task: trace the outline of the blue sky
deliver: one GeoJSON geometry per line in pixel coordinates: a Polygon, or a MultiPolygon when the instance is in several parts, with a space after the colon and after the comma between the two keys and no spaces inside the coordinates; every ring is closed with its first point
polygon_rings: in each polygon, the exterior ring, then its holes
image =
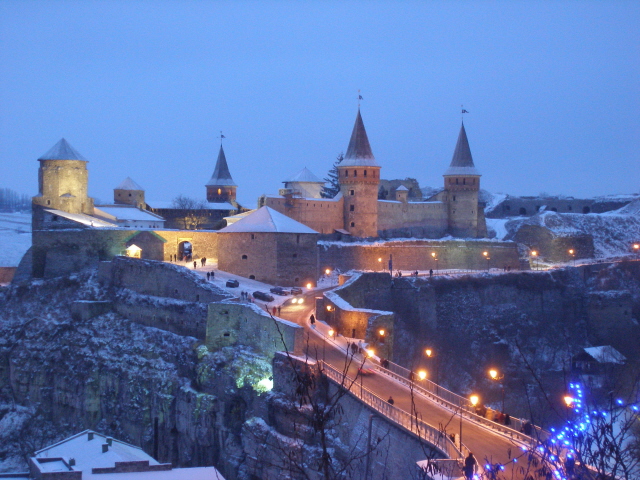
{"type": "Polygon", "coordinates": [[[112,189],[128,175],[147,190],[147,200],[169,200],[181,193],[202,199],[217,156],[220,129],[226,137],[224,150],[242,202],[252,208],[261,193],[276,193],[283,179],[305,166],[323,178],[338,153],[346,149],[356,113],[358,89],[363,96],[362,113],[375,156],[382,167],[382,179],[416,177],[422,186],[440,186],[458,136],[461,103],[470,113],[464,118],[473,156],[487,191],[536,196],[540,192],[578,196],[639,192],[640,83],[640,2],[520,2],[420,1],[383,2],[43,1],[0,1],[0,186],[36,195],[38,158],[63,136],[90,161],[90,194],[104,201],[112,200],[112,189]]]}

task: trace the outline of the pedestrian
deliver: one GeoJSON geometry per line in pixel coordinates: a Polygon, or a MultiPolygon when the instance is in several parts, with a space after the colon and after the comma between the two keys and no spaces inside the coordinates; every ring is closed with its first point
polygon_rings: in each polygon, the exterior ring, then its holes
{"type": "Polygon", "coordinates": [[[206,276],[207,274],[207,281],[210,281],[210,272],[207,272],[206,276]]]}
{"type": "Polygon", "coordinates": [[[510,416],[511,415],[507,414],[505,416],[504,422],[506,426],[509,426],[511,423],[510,416]]]}
{"type": "Polygon", "coordinates": [[[531,435],[533,430],[533,425],[531,424],[532,423],[528,421],[524,424],[523,429],[523,433],[525,433],[525,435],[531,435]]]}
{"type": "Polygon", "coordinates": [[[203,257],[203,266],[207,265],[206,264],[207,258],[205,257],[203,257]]]}
{"type": "Polygon", "coordinates": [[[275,317],[277,310],[276,306],[273,306],[272,311],[272,313],[275,317]]]}
{"type": "Polygon", "coordinates": [[[433,269],[430,269],[429,272],[430,277],[433,277],[433,269]]]}
{"type": "Polygon", "coordinates": [[[311,314],[310,318],[310,322],[312,326],[313,325],[315,324],[315,318],[314,314],[311,314]]]}
{"type": "Polygon", "coordinates": [[[351,347],[352,355],[355,355],[358,351],[358,346],[355,342],[351,344],[351,347]]]}
{"type": "Polygon", "coordinates": [[[201,266],[204,267],[205,263],[205,259],[203,256],[201,259],[201,266]]]}
{"type": "Polygon", "coordinates": [[[197,267],[197,261],[194,261],[193,264],[194,269],[198,268],[197,267]]]}
{"type": "Polygon", "coordinates": [[[277,309],[277,313],[279,317],[280,316],[281,310],[281,305],[278,305],[277,309]]]}
{"type": "Polygon", "coordinates": [[[214,278],[215,276],[215,272],[213,271],[211,271],[211,278],[214,278]]]}
{"type": "Polygon", "coordinates": [[[393,398],[392,397],[391,395],[387,401],[390,405],[394,405],[394,403],[395,403],[393,398]]]}
{"type": "Polygon", "coordinates": [[[474,456],[472,452],[469,452],[469,455],[465,458],[464,469],[464,475],[467,480],[472,480],[477,466],[477,461],[474,456]]]}

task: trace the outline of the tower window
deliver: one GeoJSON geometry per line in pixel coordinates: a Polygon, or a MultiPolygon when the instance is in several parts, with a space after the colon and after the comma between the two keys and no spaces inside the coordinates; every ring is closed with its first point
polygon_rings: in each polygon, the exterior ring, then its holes
{"type": "Polygon", "coordinates": [[[350,190],[350,194],[351,196],[355,195],[355,190],[350,190]]]}
{"type": "Polygon", "coordinates": [[[132,196],[130,192],[128,195],[130,198],[132,196]]]}
{"type": "Polygon", "coordinates": [[[354,170],[354,172],[353,176],[356,177],[357,177],[357,170],[354,170]]]}
{"type": "Polygon", "coordinates": [[[453,201],[456,201],[456,197],[457,196],[453,195],[453,201]]]}
{"type": "Polygon", "coordinates": [[[251,234],[251,239],[254,240],[255,238],[255,234],[251,234]]]}
{"type": "Polygon", "coordinates": [[[250,274],[249,279],[255,279],[256,278],[255,275],[251,275],[250,274]]]}
{"type": "Polygon", "coordinates": [[[466,179],[463,179],[463,185],[466,185],[466,179]]]}
{"type": "Polygon", "coordinates": [[[350,205],[350,211],[354,211],[355,210],[355,206],[353,205],[354,204],[350,205]]]}
{"type": "Polygon", "coordinates": [[[355,227],[355,222],[351,222],[350,225],[351,227],[355,227]]]}
{"type": "Polygon", "coordinates": [[[300,236],[298,233],[296,237],[296,241],[299,245],[300,241],[300,236]]]}
{"type": "Polygon", "coordinates": [[[472,181],[472,185],[475,185],[475,178],[473,178],[472,181]]]}
{"type": "Polygon", "coordinates": [[[348,170],[345,170],[345,177],[348,177],[348,170]]]}
{"type": "Polygon", "coordinates": [[[367,177],[367,170],[364,170],[364,177],[367,177]]]}
{"type": "Polygon", "coordinates": [[[460,179],[456,178],[456,182],[455,182],[457,186],[459,184],[459,180],[460,179]]]}
{"type": "Polygon", "coordinates": [[[217,192],[219,196],[220,195],[222,194],[222,191],[219,187],[217,192]]]}
{"type": "Polygon", "coordinates": [[[240,257],[244,260],[247,260],[248,259],[247,255],[242,255],[242,257],[240,257]]]}

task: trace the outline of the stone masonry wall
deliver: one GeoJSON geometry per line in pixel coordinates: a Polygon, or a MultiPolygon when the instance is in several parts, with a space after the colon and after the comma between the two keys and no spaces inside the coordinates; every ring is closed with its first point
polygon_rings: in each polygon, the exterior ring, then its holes
{"type": "Polygon", "coordinates": [[[380,271],[387,270],[389,257],[393,255],[393,266],[394,270],[465,269],[485,270],[489,267],[502,269],[505,265],[517,270],[520,266],[519,252],[516,243],[504,242],[451,240],[445,241],[413,240],[409,241],[391,241],[366,244],[360,243],[320,242],[319,257],[319,265],[321,269],[330,268],[339,268],[342,272],[350,269],[380,271]],[[484,251],[488,252],[490,260],[487,262],[484,251]],[[432,253],[436,254],[437,261],[432,257],[432,253]]]}
{"type": "Polygon", "coordinates": [[[424,233],[437,238],[443,236],[447,230],[447,215],[446,204],[439,202],[419,202],[378,201],[378,230],[383,234],[387,231],[419,227],[423,229],[424,233]]]}
{"type": "Polygon", "coordinates": [[[287,350],[296,355],[301,355],[303,351],[304,335],[304,328],[282,319],[274,319],[264,311],[254,304],[240,304],[233,302],[209,304],[206,331],[206,346],[212,350],[217,350],[224,347],[240,344],[249,345],[269,358],[273,358],[275,352],[287,350]]]}

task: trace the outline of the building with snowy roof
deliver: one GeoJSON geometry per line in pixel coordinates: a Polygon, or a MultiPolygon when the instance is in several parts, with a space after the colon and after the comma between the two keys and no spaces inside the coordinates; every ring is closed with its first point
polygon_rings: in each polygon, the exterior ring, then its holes
{"type": "Polygon", "coordinates": [[[252,279],[272,284],[292,286],[302,286],[310,282],[314,284],[317,278],[317,244],[318,232],[269,207],[264,206],[218,232],[218,266],[221,270],[252,279]]]}
{"type": "Polygon", "coordinates": [[[49,479],[64,480],[82,480],[97,478],[105,480],[112,479],[143,480],[175,480],[188,478],[194,480],[224,479],[215,467],[173,468],[171,463],[160,463],[140,448],[90,430],[86,430],[38,451],[29,460],[30,473],[12,478],[19,478],[39,480],[49,479]]]}
{"type": "Polygon", "coordinates": [[[393,199],[380,198],[381,187],[380,178],[381,167],[373,154],[359,108],[345,157],[336,167],[341,191],[332,199],[320,199],[321,181],[305,168],[292,177],[284,181],[286,187],[280,190],[278,196],[266,195],[260,198],[259,205],[266,205],[324,234],[339,233],[358,237],[397,236],[413,236],[438,238],[447,234],[464,238],[481,238],[486,236],[486,225],[483,208],[478,199],[481,174],[474,165],[464,125],[462,123],[451,163],[444,173],[444,189],[426,200],[416,201],[415,193],[403,185],[394,186],[393,199]]]}

